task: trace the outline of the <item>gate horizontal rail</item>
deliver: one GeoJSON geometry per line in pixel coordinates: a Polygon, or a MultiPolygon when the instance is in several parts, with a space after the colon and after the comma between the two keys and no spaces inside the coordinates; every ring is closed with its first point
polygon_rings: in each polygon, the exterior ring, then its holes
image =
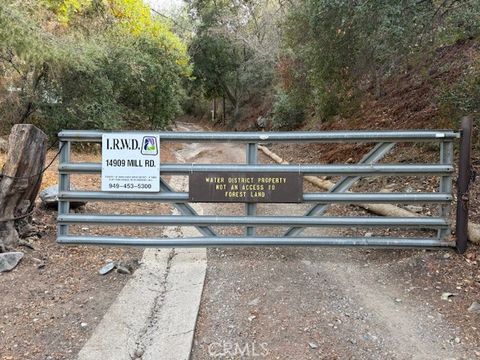
{"type": "Polygon", "coordinates": [[[429,248],[448,247],[452,246],[451,242],[439,241],[435,238],[430,239],[422,238],[400,238],[376,237],[372,238],[358,237],[345,238],[339,237],[326,237],[322,238],[300,237],[285,238],[271,237],[206,237],[174,239],[168,238],[156,239],[158,238],[135,238],[109,237],[95,236],[91,237],[85,236],[60,236],[56,239],[59,243],[71,245],[91,245],[114,246],[166,247],[184,247],[227,246],[231,247],[238,246],[345,246],[387,247],[402,248],[416,247],[429,248]]]}
{"type": "MultiPolygon", "coordinates": [[[[311,143],[320,142],[415,142],[428,141],[451,140],[459,138],[459,133],[451,130],[415,130],[411,131],[339,131],[317,132],[262,132],[258,133],[252,132],[157,132],[160,134],[162,141],[199,142],[242,142],[246,143],[287,142],[307,142],[311,143]]],[[[80,142],[101,142],[104,132],[96,131],[70,130],[64,130],[58,135],[63,141],[80,142]]]]}
{"type": "Polygon", "coordinates": [[[131,225],[168,225],[172,226],[179,225],[187,226],[194,225],[212,225],[223,226],[232,225],[281,226],[327,226],[344,227],[357,226],[361,227],[380,226],[394,226],[410,228],[446,228],[449,224],[445,219],[434,217],[325,217],[317,218],[297,216],[175,216],[167,215],[163,216],[145,215],[133,216],[135,215],[107,215],[94,214],[90,215],[58,215],[58,222],[61,224],[92,224],[131,225]]]}
{"type": "MultiPolygon", "coordinates": [[[[453,166],[434,164],[394,165],[390,164],[384,165],[250,165],[228,164],[162,164],[160,167],[160,173],[166,175],[187,175],[193,172],[231,172],[254,173],[262,172],[281,173],[300,173],[306,175],[320,175],[318,174],[333,176],[337,175],[352,176],[365,176],[402,175],[416,176],[427,175],[450,175],[453,171],[453,166]]],[[[102,168],[100,163],[70,163],[59,166],[59,173],[100,173],[102,168]]]]}
{"type": "MultiPolygon", "coordinates": [[[[303,202],[353,203],[406,203],[448,203],[452,201],[452,195],[447,193],[303,193],[303,202]]],[[[120,196],[116,194],[101,192],[73,191],[59,192],[59,199],[63,201],[151,201],[174,202],[188,202],[189,196],[188,192],[155,193],[125,193],[120,196]]]]}
{"type": "Polygon", "coordinates": [[[303,192],[299,199],[314,206],[303,216],[260,216],[256,214],[256,203],[246,203],[246,216],[230,216],[198,215],[189,204],[189,192],[173,191],[164,180],[160,177],[160,193],[108,192],[70,189],[70,176],[76,174],[99,174],[102,170],[102,163],[72,162],[70,158],[71,146],[74,142],[102,143],[103,131],[64,130],[60,134],[58,242],[64,244],[112,245],[152,247],[239,246],[328,246],[413,247],[432,248],[456,246],[453,242],[446,240],[450,230],[449,212],[452,201],[453,143],[462,134],[451,130],[292,132],[155,132],[162,142],[233,142],[246,144],[246,164],[192,164],[160,163],[160,175],[179,175],[188,176],[193,173],[231,173],[254,174],[262,173],[285,174],[342,176],[341,180],[328,192],[303,192]],[[294,164],[285,165],[257,164],[257,145],[276,142],[303,143],[342,143],[346,142],[377,143],[375,147],[357,164],[294,164]],[[195,226],[205,236],[179,239],[169,238],[147,238],[77,234],[70,234],[70,226],[81,224],[127,226],[195,226]],[[77,214],[70,211],[70,201],[154,201],[172,203],[182,215],[141,215],[77,214]],[[367,204],[374,203],[397,204],[438,204],[438,216],[425,216],[420,214],[410,217],[344,216],[340,217],[322,216],[327,207],[332,203],[345,204],[367,204]],[[361,177],[384,176],[437,177],[439,181],[438,191],[426,192],[385,193],[381,192],[347,192],[361,177]],[[407,143],[430,142],[439,144],[440,158],[438,163],[388,164],[377,164],[397,142],[407,143]],[[428,235],[418,238],[408,232],[404,238],[395,234],[390,237],[382,235],[368,237],[300,236],[300,231],[309,227],[413,229],[417,231],[436,230],[437,236],[428,235]],[[211,226],[246,226],[246,237],[218,236],[211,226]],[[260,236],[255,235],[256,229],[263,226],[289,227],[286,233],[280,237],[260,236]]]}

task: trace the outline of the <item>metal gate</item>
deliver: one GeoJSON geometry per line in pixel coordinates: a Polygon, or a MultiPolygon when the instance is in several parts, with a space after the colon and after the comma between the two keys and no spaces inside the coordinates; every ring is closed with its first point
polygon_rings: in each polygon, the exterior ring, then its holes
{"type": "MultiPolygon", "coordinates": [[[[256,216],[256,203],[245,203],[245,216],[198,215],[190,204],[188,192],[175,192],[161,176],[159,193],[113,193],[97,191],[73,190],[70,185],[70,175],[81,173],[101,173],[101,163],[86,163],[70,162],[72,144],[79,142],[102,143],[102,132],[92,131],[64,131],[60,133],[59,189],[58,242],[62,244],[129,245],[146,247],[241,246],[278,246],[282,245],[309,246],[429,247],[455,247],[455,242],[447,240],[452,230],[449,217],[452,200],[452,177],[454,169],[454,142],[460,137],[461,131],[374,131],[292,132],[158,132],[161,142],[233,142],[246,144],[246,161],[245,165],[233,164],[200,164],[160,163],[160,175],[190,175],[196,173],[228,173],[232,172],[250,174],[272,173],[332,176],[340,176],[340,180],[327,192],[302,192],[302,202],[312,204],[310,210],[302,216],[256,216]],[[299,164],[279,165],[258,163],[258,144],[285,143],[376,143],[373,148],[358,164],[299,164]],[[152,238],[76,235],[68,231],[71,224],[174,226],[195,226],[203,236],[190,238],[152,238]],[[146,201],[165,202],[173,204],[181,215],[144,215],[78,214],[70,211],[70,202],[81,201],[146,201]],[[392,217],[372,216],[323,216],[329,205],[337,203],[346,204],[371,203],[400,204],[438,204],[437,216],[392,217]],[[433,176],[439,179],[437,192],[407,192],[403,193],[369,192],[356,193],[347,191],[361,178],[374,176],[433,176]],[[306,227],[331,227],[428,229],[436,231],[433,236],[410,237],[406,236],[334,237],[308,237],[300,235],[306,227]],[[378,162],[399,142],[404,143],[430,142],[439,145],[439,159],[437,163],[387,164],[378,162]],[[274,237],[257,236],[255,229],[260,226],[290,226],[283,236],[274,237]],[[214,231],[213,226],[245,226],[245,236],[228,237],[220,236],[214,231]]],[[[466,238],[457,240],[457,249],[465,251],[466,238]]]]}

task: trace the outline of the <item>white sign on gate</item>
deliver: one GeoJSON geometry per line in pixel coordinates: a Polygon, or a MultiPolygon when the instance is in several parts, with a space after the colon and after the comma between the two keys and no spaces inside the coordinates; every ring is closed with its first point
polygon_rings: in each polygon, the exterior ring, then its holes
{"type": "Polygon", "coordinates": [[[135,192],[160,192],[160,147],[159,136],[146,133],[105,133],[102,137],[102,180],[101,187],[102,191],[135,192]]]}

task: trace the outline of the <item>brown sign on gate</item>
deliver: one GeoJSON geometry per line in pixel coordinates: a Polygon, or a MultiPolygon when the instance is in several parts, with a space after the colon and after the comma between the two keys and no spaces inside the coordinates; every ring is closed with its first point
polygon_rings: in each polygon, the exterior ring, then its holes
{"type": "Polygon", "coordinates": [[[189,177],[189,202],[224,202],[253,203],[257,202],[272,203],[298,203],[303,201],[303,178],[301,174],[297,173],[254,173],[226,172],[192,172],[189,177]]]}

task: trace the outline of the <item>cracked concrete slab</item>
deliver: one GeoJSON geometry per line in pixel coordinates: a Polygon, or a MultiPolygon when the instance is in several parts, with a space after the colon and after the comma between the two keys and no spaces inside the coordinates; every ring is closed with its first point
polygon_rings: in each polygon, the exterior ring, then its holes
{"type": "Polygon", "coordinates": [[[143,359],[147,360],[160,359],[164,360],[173,359],[189,359],[206,270],[206,249],[147,249],[144,254],[140,268],[135,272],[134,276],[127,284],[95,330],[93,334],[78,355],[78,360],[120,360],[143,359]]]}
{"type": "MultiPolygon", "coordinates": [[[[196,322],[206,275],[207,257],[205,248],[188,248],[172,249],[146,249],[143,256],[142,264],[120,294],[79,354],[77,360],[130,360],[134,359],[151,360],[186,360],[190,358],[196,322]]],[[[202,236],[195,227],[168,227],[163,230],[163,235],[170,238],[185,238],[202,236]]],[[[172,187],[180,191],[185,191],[188,187],[188,178],[176,177],[169,182],[172,187]]],[[[203,215],[203,208],[198,204],[192,204],[198,215],[203,215]]],[[[178,162],[186,162],[185,158],[178,151],[176,155],[178,162]]],[[[172,215],[180,215],[178,210],[174,209],[172,215]]]]}
{"type": "Polygon", "coordinates": [[[179,249],[173,260],[166,287],[166,295],[157,317],[157,321],[144,339],[148,342],[142,360],[174,360],[189,359],[195,327],[196,315],[193,320],[193,314],[198,314],[206,269],[206,249],[179,249]],[[155,328],[162,328],[161,332],[155,328]]]}

